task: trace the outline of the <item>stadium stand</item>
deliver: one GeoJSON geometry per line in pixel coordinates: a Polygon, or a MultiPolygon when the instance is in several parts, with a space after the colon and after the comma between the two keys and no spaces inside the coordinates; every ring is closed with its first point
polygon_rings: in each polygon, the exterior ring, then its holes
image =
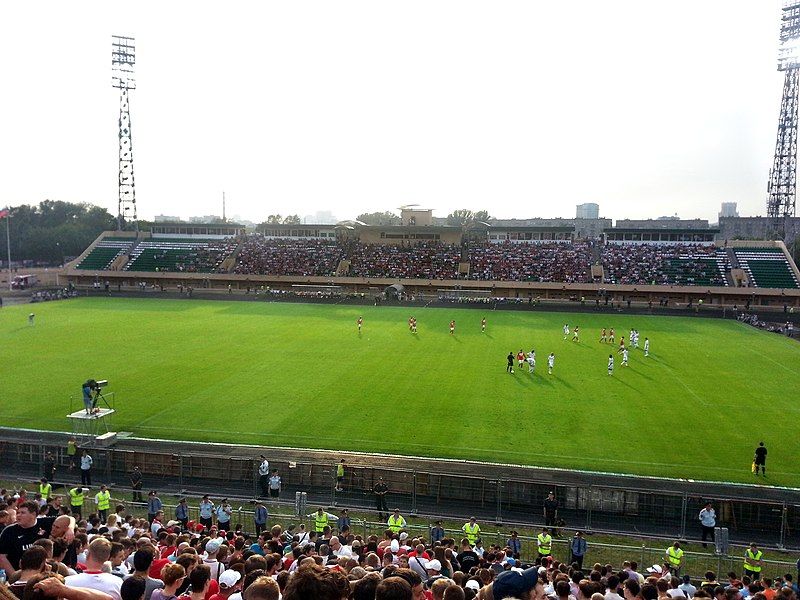
{"type": "Polygon", "coordinates": [[[81,261],[75,268],[85,270],[107,270],[117,257],[130,251],[134,244],[135,240],[127,238],[104,237],[97,244],[81,261]]]}
{"type": "Polygon", "coordinates": [[[234,272],[238,274],[259,274],[305,276],[329,276],[335,273],[343,252],[341,247],[332,241],[274,239],[256,235],[248,237],[238,256],[234,272]]]}
{"type": "Polygon", "coordinates": [[[725,274],[730,268],[725,250],[703,245],[620,244],[607,244],[602,250],[601,259],[605,272],[606,282],[611,283],[635,285],[697,285],[724,286],[728,285],[725,274]]]}
{"type": "Polygon", "coordinates": [[[407,278],[412,279],[457,279],[461,252],[460,246],[431,242],[424,242],[409,246],[366,244],[355,244],[350,251],[350,275],[364,277],[407,278]]]}
{"type": "Polygon", "coordinates": [[[256,233],[245,238],[209,239],[149,239],[135,243],[130,238],[102,237],[77,266],[79,270],[118,269],[135,272],[231,273],[246,275],[389,278],[394,279],[502,281],[556,283],[595,283],[633,285],[705,286],[728,287],[743,284],[761,288],[800,289],[800,279],[792,262],[782,247],[715,246],[695,243],[605,243],[586,241],[501,242],[475,241],[453,244],[436,241],[413,241],[402,244],[366,243],[354,240],[266,237],[256,233]],[[129,261],[116,260],[126,254],[129,261]]]}
{"type": "Polygon", "coordinates": [[[590,269],[593,245],[585,242],[565,243],[516,243],[506,242],[501,244],[486,244],[470,247],[470,279],[479,280],[502,280],[547,282],[558,281],[568,283],[591,282],[590,269]]]}
{"type": "Polygon", "coordinates": [[[761,248],[737,248],[733,250],[740,267],[748,274],[752,287],[795,289],[800,287],[798,280],[782,250],[777,247],[765,247],[761,248]]]}
{"type": "Polygon", "coordinates": [[[218,272],[222,263],[237,248],[237,243],[234,239],[218,240],[212,240],[161,239],[141,242],[130,252],[130,260],[125,266],[124,270],[129,271],[162,272],[192,272],[205,273],[218,272]]]}

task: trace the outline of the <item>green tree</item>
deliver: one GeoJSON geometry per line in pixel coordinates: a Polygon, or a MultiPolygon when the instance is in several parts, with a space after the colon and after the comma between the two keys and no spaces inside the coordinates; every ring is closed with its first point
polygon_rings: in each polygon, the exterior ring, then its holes
{"type": "Polygon", "coordinates": [[[300,224],[301,220],[299,216],[296,214],[295,215],[291,215],[287,216],[283,219],[283,223],[286,224],[300,224]]]}
{"type": "Polygon", "coordinates": [[[458,209],[449,214],[446,218],[447,224],[451,226],[462,226],[477,222],[487,222],[492,218],[486,210],[474,212],[468,209],[458,209]]]}
{"type": "Polygon", "coordinates": [[[274,215],[269,215],[267,218],[266,223],[271,224],[278,224],[282,223],[282,216],[279,214],[272,214],[274,215]]]}
{"type": "Polygon", "coordinates": [[[365,213],[357,216],[355,219],[369,225],[385,226],[398,225],[402,222],[399,216],[389,211],[383,212],[365,213]]]}
{"type": "MultiPolygon", "coordinates": [[[[37,206],[21,205],[10,209],[11,220],[8,224],[10,229],[12,260],[30,260],[53,264],[59,264],[62,260],[78,256],[101,232],[116,229],[116,220],[106,209],[86,203],[72,203],[60,201],[46,200],[37,206]]],[[[6,248],[6,223],[0,225],[0,247],[6,248]]]]}

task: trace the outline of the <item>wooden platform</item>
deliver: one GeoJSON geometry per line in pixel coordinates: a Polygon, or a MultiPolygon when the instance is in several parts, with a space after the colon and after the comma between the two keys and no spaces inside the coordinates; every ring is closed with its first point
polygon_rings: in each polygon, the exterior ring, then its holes
{"type": "Polygon", "coordinates": [[[102,419],[115,413],[115,409],[103,408],[98,408],[95,412],[88,414],[83,410],[73,412],[67,415],[67,419],[88,420],[88,421],[102,419]]]}

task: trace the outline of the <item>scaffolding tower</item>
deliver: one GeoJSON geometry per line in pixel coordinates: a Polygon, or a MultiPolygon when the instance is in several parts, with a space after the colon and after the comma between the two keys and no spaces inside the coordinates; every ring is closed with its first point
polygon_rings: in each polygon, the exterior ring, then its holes
{"type": "Polygon", "coordinates": [[[124,229],[126,223],[132,221],[137,223],[131,123],[129,96],[129,92],[136,88],[134,71],[135,59],[135,41],[134,37],[118,36],[112,36],[112,86],[119,89],[120,110],[119,115],[119,133],[118,204],[117,223],[119,231],[124,229]]]}
{"type": "Polygon", "coordinates": [[[784,83],[773,164],[769,175],[767,195],[767,216],[771,220],[775,233],[782,240],[785,236],[787,219],[795,215],[796,201],[797,144],[798,132],[798,102],[800,98],[800,0],[785,0],[781,13],[780,43],[778,57],[778,70],[785,73],[784,83]]]}

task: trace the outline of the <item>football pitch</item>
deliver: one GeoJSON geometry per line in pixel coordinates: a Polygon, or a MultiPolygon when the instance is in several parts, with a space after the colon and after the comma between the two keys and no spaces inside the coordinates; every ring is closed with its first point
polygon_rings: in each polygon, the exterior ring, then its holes
{"type": "Polygon", "coordinates": [[[478,308],[371,307],[232,301],[89,298],[0,309],[0,425],[67,431],[70,394],[80,401],[81,383],[89,378],[109,380],[116,399],[115,429],[146,437],[332,449],[466,459],[695,479],[753,482],[750,466],[755,446],[762,439],[769,449],[766,484],[800,486],[796,431],[800,412],[800,344],[735,322],[700,318],[485,310],[478,308]],[[615,327],[618,337],[634,327],[651,340],[650,356],[632,349],[629,367],[622,367],[616,346],[598,342],[601,328],[615,327]],[[506,373],[506,355],[536,349],[536,373],[529,375],[528,366],[506,373]],[[563,323],[581,327],[580,343],[563,339],[563,323]],[[406,320],[413,314],[418,319],[418,334],[410,334],[406,320]],[[555,373],[547,375],[547,354],[555,352],[555,373]],[[608,354],[615,356],[614,375],[607,376],[608,354]],[[456,319],[456,335],[448,334],[449,320],[456,319]],[[363,330],[359,335],[355,320],[363,314],[363,330]],[[479,331],[482,316],[487,317],[487,332],[479,331]],[[36,314],[34,327],[26,322],[30,311],[36,314]]]}

